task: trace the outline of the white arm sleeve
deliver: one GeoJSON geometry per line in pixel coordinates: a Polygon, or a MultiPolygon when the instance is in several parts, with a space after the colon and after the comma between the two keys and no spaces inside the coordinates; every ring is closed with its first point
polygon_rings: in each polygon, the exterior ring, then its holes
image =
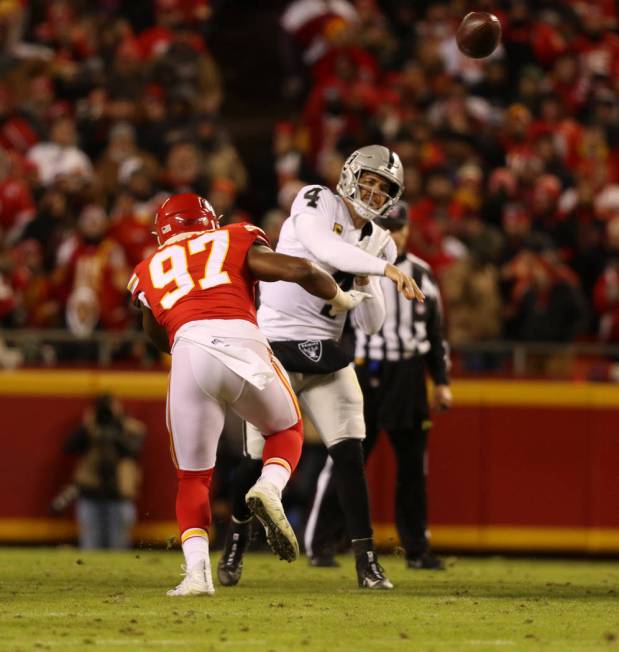
{"type": "Polygon", "coordinates": [[[324,221],[316,219],[316,216],[310,213],[299,213],[294,218],[294,225],[297,238],[308,251],[319,261],[323,262],[340,271],[362,276],[373,275],[383,276],[386,265],[385,261],[366,253],[357,247],[344,242],[334,232],[330,230],[324,221]]]}
{"type": "Polygon", "coordinates": [[[362,286],[354,285],[354,289],[363,291],[372,295],[372,298],[366,299],[350,312],[353,327],[361,329],[366,335],[371,335],[379,331],[383,324],[385,319],[386,313],[384,298],[381,286],[380,278],[371,275],[368,280],[368,284],[362,286]]]}
{"type": "Polygon", "coordinates": [[[382,255],[389,263],[394,264],[397,257],[397,248],[393,239],[390,239],[387,244],[383,251],[382,255]]]}

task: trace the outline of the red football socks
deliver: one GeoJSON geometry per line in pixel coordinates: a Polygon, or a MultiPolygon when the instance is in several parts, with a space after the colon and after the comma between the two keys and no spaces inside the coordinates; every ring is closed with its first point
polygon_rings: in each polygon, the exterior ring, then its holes
{"type": "Polygon", "coordinates": [[[211,523],[210,491],[213,469],[202,471],[193,471],[177,470],[178,485],[176,503],[176,515],[181,535],[186,539],[190,530],[207,530],[211,523]]]}
{"type": "Polygon", "coordinates": [[[270,435],[265,438],[265,443],[262,457],[264,465],[271,464],[279,464],[285,468],[291,473],[296,469],[301,455],[303,439],[303,429],[301,419],[297,423],[289,428],[270,435]]]}

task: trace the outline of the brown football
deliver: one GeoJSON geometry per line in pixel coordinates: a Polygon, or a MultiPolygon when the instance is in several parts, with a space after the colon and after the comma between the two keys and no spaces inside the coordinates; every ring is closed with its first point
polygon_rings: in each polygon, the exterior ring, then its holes
{"type": "Polygon", "coordinates": [[[501,37],[501,25],[497,17],[493,14],[486,12],[470,12],[463,19],[456,33],[456,39],[459,49],[466,55],[472,58],[484,58],[492,54],[498,45],[501,37]]]}

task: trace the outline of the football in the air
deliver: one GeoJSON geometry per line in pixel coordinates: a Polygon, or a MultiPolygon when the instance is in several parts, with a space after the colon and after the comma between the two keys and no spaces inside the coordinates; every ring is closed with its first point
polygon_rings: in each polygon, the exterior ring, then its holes
{"type": "Polygon", "coordinates": [[[463,19],[456,33],[456,40],[460,51],[469,57],[478,59],[487,57],[494,52],[499,43],[501,36],[501,24],[497,17],[493,14],[486,12],[470,12],[463,19]]]}

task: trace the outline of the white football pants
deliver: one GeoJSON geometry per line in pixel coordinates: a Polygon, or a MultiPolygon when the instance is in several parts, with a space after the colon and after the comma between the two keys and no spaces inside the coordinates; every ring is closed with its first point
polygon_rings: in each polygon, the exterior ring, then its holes
{"type": "Polygon", "coordinates": [[[296,424],[300,417],[296,398],[291,390],[287,374],[265,345],[257,341],[246,339],[218,337],[234,347],[246,347],[255,352],[274,369],[275,373],[272,380],[261,391],[231,370],[226,364],[197,344],[187,341],[176,341],[173,349],[167,401],[167,422],[171,440],[171,452],[174,463],[180,470],[197,471],[210,469],[215,465],[218,442],[223,428],[226,405],[233,409],[241,418],[254,425],[263,445],[264,439],[260,433],[267,435],[286,429],[296,424]]]}
{"type": "MultiPolygon", "coordinates": [[[[289,372],[290,381],[299,401],[303,413],[311,419],[323,442],[327,448],[347,439],[365,439],[365,427],[363,411],[363,396],[352,363],[350,365],[334,373],[321,375],[289,372]]],[[[260,431],[247,422],[245,430],[245,442],[246,452],[252,459],[261,459],[264,440],[260,431]]]]}

